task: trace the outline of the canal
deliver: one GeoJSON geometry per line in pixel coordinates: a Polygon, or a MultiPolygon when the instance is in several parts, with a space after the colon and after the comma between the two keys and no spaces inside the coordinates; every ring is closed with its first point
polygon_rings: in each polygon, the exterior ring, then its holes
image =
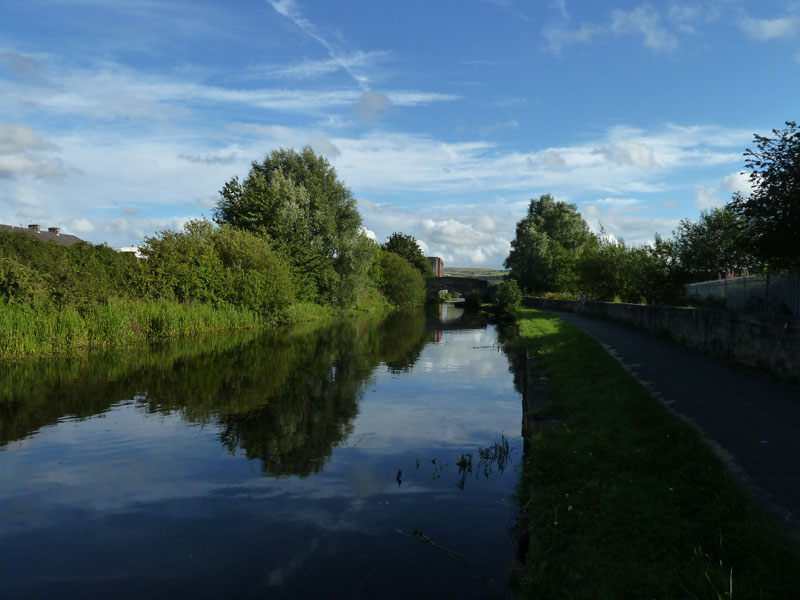
{"type": "Polygon", "coordinates": [[[310,325],[279,333],[235,336],[59,361],[43,360],[3,366],[0,387],[0,579],[3,598],[508,598],[508,570],[514,554],[513,529],[518,511],[513,498],[522,458],[521,403],[502,343],[504,332],[450,304],[434,312],[399,313],[381,321],[367,319],[310,325]]]}

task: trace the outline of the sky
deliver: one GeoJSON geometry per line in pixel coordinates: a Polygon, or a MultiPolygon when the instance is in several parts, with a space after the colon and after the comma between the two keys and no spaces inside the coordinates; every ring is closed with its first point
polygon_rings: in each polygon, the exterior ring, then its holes
{"type": "Polygon", "coordinates": [[[135,245],[162,230],[179,229],[190,219],[211,217],[223,185],[277,148],[311,148],[326,157],[357,200],[364,225],[381,243],[395,230],[416,237],[425,253],[442,257],[446,266],[502,268],[518,221],[525,216],[530,200],[546,193],[577,206],[590,228],[634,245],[651,243],[656,233],[669,237],[682,218],[696,220],[701,211],[725,204],[734,192],[749,193],[743,155],[756,133],[765,134],[800,116],[800,0],[687,0],[671,2],[547,0],[349,0],[28,0],[0,5],[0,223],[25,227],[32,222],[114,247],[135,245]]]}

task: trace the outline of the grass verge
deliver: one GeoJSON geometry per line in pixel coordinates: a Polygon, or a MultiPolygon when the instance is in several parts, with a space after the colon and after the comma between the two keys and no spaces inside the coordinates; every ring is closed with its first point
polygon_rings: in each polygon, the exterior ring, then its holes
{"type": "Polygon", "coordinates": [[[547,415],[557,417],[559,425],[532,435],[517,493],[530,539],[521,585],[525,598],[647,599],[786,599],[800,596],[800,556],[786,535],[759,509],[694,430],[660,404],[588,335],[557,317],[528,308],[518,313],[521,341],[535,357],[536,367],[549,378],[547,415]]]}

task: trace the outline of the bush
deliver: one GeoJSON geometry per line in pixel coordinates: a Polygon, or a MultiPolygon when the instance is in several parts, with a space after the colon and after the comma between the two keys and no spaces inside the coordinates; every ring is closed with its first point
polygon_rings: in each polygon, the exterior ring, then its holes
{"type": "Polygon", "coordinates": [[[46,303],[49,298],[49,293],[41,275],[35,270],[11,258],[2,257],[0,261],[0,299],[22,305],[39,306],[46,303]]]}
{"type": "Polygon", "coordinates": [[[499,283],[497,293],[497,307],[499,314],[511,316],[515,314],[520,308],[522,298],[522,294],[515,280],[511,279],[499,283]]]}
{"type": "Polygon", "coordinates": [[[272,248],[268,239],[243,230],[239,230],[229,226],[223,226],[213,233],[214,246],[222,263],[223,286],[220,294],[224,300],[234,305],[242,306],[263,316],[271,316],[278,313],[294,300],[294,286],[289,267],[272,248]]]}
{"type": "Polygon", "coordinates": [[[418,270],[406,260],[391,252],[382,252],[380,256],[381,275],[380,280],[380,288],[384,296],[394,305],[398,307],[410,307],[420,305],[424,303],[426,293],[424,279],[418,270]]]}
{"type": "Polygon", "coordinates": [[[175,299],[182,302],[193,301],[206,302],[216,305],[229,304],[252,311],[264,317],[273,318],[295,299],[293,279],[288,265],[273,249],[268,238],[226,225],[215,229],[210,221],[191,221],[182,233],[166,231],[148,239],[145,253],[148,257],[144,277],[149,296],[154,299],[175,299]]]}

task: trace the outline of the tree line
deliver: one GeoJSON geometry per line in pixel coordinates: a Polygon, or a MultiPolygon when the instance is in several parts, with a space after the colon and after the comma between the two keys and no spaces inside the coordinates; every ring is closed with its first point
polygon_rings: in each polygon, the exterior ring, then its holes
{"type": "Polygon", "coordinates": [[[327,160],[305,147],[301,152],[280,149],[253,163],[245,179],[233,178],[223,186],[211,220],[193,220],[180,231],[161,231],[146,239],[140,250],[145,259],[117,252],[107,246],[82,243],[66,246],[38,240],[25,233],[0,231],[0,357],[4,357],[164,337],[193,332],[297,322],[328,314],[358,310],[377,311],[421,305],[425,300],[424,278],[433,274],[414,237],[395,232],[382,246],[368,237],[351,191],[341,182],[327,160]]]}
{"type": "Polygon", "coordinates": [[[105,245],[81,243],[70,246],[43,243],[24,233],[0,233],[0,299],[7,304],[44,309],[72,306],[82,310],[111,298],[192,302],[234,306],[249,310],[268,320],[279,320],[287,307],[300,302],[345,309],[383,302],[393,306],[409,306],[424,302],[424,278],[431,270],[413,238],[397,232],[381,247],[366,235],[351,191],[339,180],[327,160],[307,147],[300,152],[278,149],[259,162],[254,162],[246,179],[233,178],[223,186],[212,220],[191,220],[181,232],[163,231],[147,238],[140,250],[146,259],[138,261],[128,254],[120,254],[105,245]]]}
{"type": "Polygon", "coordinates": [[[602,232],[592,233],[574,204],[557,201],[548,193],[530,201],[527,214],[516,226],[515,237],[505,264],[511,278],[529,293],[584,293],[597,300],[677,304],[683,303],[685,284],[738,274],[779,273],[800,269],[800,130],[795,122],[788,121],[784,130],[773,130],[772,136],[754,135],[755,149],[747,149],[744,155],[752,191],[747,197],[737,192],[726,205],[702,212],[697,221],[682,220],[669,239],[655,234],[653,244],[639,246],[629,245],[602,232]]]}

